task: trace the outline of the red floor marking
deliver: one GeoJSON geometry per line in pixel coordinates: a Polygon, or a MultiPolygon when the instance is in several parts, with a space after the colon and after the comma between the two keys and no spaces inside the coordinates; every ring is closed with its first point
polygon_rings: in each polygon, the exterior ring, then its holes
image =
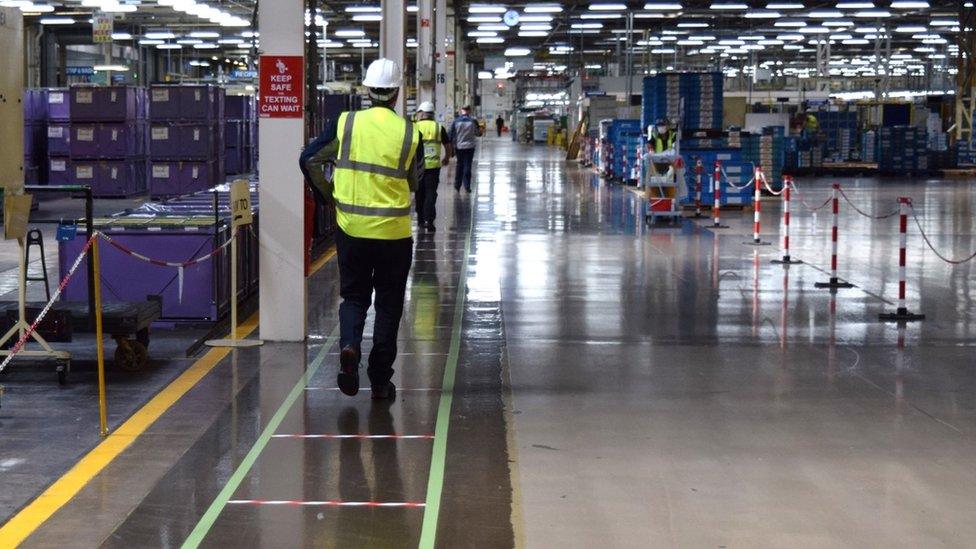
{"type": "Polygon", "coordinates": [[[425,503],[421,502],[381,502],[365,501],[361,502],[351,501],[312,501],[290,500],[263,500],[248,499],[244,500],[228,500],[228,504],[264,505],[267,506],[318,506],[341,507],[386,507],[409,508],[420,508],[425,507],[425,503]]]}
{"type": "Polygon", "coordinates": [[[274,438],[314,439],[433,439],[435,435],[411,435],[381,434],[377,435],[361,434],[276,434],[271,436],[274,438]]]}

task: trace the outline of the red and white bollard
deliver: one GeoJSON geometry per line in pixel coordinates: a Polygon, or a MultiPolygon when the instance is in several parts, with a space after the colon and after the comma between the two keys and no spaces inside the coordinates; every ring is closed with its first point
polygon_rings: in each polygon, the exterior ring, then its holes
{"type": "Polygon", "coordinates": [[[700,158],[696,162],[695,172],[696,170],[696,185],[695,208],[694,218],[699,218],[703,217],[701,208],[702,188],[702,184],[703,166],[700,158]]]}
{"type": "Polygon", "coordinates": [[[714,168],[714,172],[712,180],[713,200],[713,222],[712,229],[727,228],[729,226],[721,224],[721,161],[715,161],[714,168]]]}
{"type": "Polygon", "coordinates": [[[883,313],[879,315],[879,320],[886,321],[906,322],[924,320],[926,315],[911,312],[907,309],[906,298],[906,279],[908,211],[911,204],[911,199],[907,197],[898,198],[899,206],[900,237],[899,256],[898,308],[894,313],[883,313]]]}
{"type": "Polygon", "coordinates": [[[639,143],[635,148],[635,163],[634,168],[632,174],[632,179],[639,185],[641,179],[642,165],[642,156],[641,152],[642,148],[639,143]]]}
{"type": "Polygon", "coordinates": [[[791,194],[792,178],[789,176],[784,176],[783,181],[783,194],[784,198],[783,215],[783,223],[784,227],[783,244],[784,254],[781,260],[773,260],[772,263],[786,265],[803,263],[799,260],[793,259],[790,254],[790,234],[791,212],[791,194]]]}
{"type": "Polygon", "coordinates": [[[753,204],[754,212],[754,225],[753,240],[745,243],[748,245],[763,246],[771,243],[762,241],[760,237],[761,223],[761,183],[763,176],[761,167],[757,166],[755,168],[753,181],[754,191],[754,200],[753,204]]]}
{"type": "Polygon", "coordinates": [[[831,199],[832,209],[831,252],[831,272],[829,282],[819,282],[814,285],[818,288],[851,288],[855,286],[848,282],[840,280],[838,276],[838,242],[839,232],[838,228],[839,216],[839,204],[840,184],[834,183],[832,187],[832,195],[831,199]]]}

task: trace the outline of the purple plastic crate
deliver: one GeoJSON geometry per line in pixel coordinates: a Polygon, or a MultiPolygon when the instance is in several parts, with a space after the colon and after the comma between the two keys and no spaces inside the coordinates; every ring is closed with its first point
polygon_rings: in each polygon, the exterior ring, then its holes
{"type": "Polygon", "coordinates": [[[224,137],[225,149],[238,149],[244,147],[244,122],[239,120],[227,120],[224,124],[224,137]]]}
{"type": "Polygon", "coordinates": [[[70,88],[70,105],[72,121],[108,122],[114,122],[138,119],[143,117],[142,101],[137,96],[145,90],[131,86],[108,86],[104,87],[84,86],[78,86],[70,88]]]}
{"type": "Polygon", "coordinates": [[[23,94],[24,116],[25,123],[37,123],[47,121],[47,107],[46,90],[42,89],[25,89],[23,94]]]}
{"type": "Polygon", "coordinates": [[[53,185],[65,185],[72,184],[74,180],[72,173],[70,159],[62,157],[53,157],[48,159],[48,184],[53,185]]]}
{"type": "Polygon", "coordinates": [[[223,103],[224,93],[223,89],[210,85],[181,85],[179,86],[154,86],[150,89],[149,98],[149,106],[150,117],[154,122],[163,121],[194,121],[209,122],[223,119],[223,103]]]}
{"type": "Polygon", "coordinates": [[[52,88],[46,90],[44,95],[46,99],[48,120],[53,121],[66,121],[70,120],[70,97],[68,88],[52,88]]]}
{"type": "Polygon", "coordinates": [[[170,197],[188,194],[211,188],[217,184],[223,177],[217,178],[215,171],[215,162],[154,161],[153,161],[150,164],[150,193],[153,198],[170,197]]]}
{"type": "Polygon", "coordinates": [[[236,149],[227,149],[225,157],[225,175],[237,175],[246,173],[244,154],[244,149],[240,148],[236,149]]]}
{"type": "Polygon", "coordinates": [[[209,160],[215,157],[218,151],[222,152],[223,146],[223,124],[187,124],[180,126],[181,136],[181,157],[190,160],[209,160]]]}
{"type": "Polygon", "coordinates": [[[45,133],[46,129],[46,125],[37,123],[25,123],[24,128],[24,156],[33,160],[44,158],[47,154],[47,139],[45,133]]]}
{"type": "Polygon", "coordinates": [[[48,125],[46,130],[47,142],[47,154],[51,156],[67,156],[70,152],[70,126],[66,123],[53,123],[48,125]]]}
{"type": "Polygon", "coordinates": [[[152,123],[149,128],[149,154],[152,159],[180,159],[182,150],[181,142],[182,138],[182,132],[180,127],[170,123],[152,123]]]}
{"type": "Polygon", "coordinates": [[[92,186],[93,195],[97,197],[126,197],[145,192],[147,183],[146,178],[146,163],[143,159],[123,160],[94,160],[90,161],[73,159],[71,163],[71,170],[75,184],[88,184],[92,186]]]}
{"type": "MultiPolygon", "coordinates": [[[[191,320],[217,320],[216,289],[219,269],[225,269],[226,260],[218,256],[216,261],[203,262],[184,269],[181,295],[177,269],[148,264],[109,246],[103,246],[101,250],[103,300],[107,302],[120,301],[143,301],[150,295],[162,296],[162,319],[170,321],[191,320]]],[[[204,254],[218,245],[212,232],[158,231],[113,231],[108,229],[110,236],[123,245],[142,254],[167,261],[182,262],[204,254]]],[[[84,233],[80,232],[73,240],[59,242],[59,268],[65,273],[72,260],[80,254],[85,243],[84,233]]],[[[62,301],[87,301],[87,271],[80,268],[62,293],[62,301]]],[[[228,292],[223,288],[221,302],[226,302],[228,292]]]]}
{"type": "Polygon", "coordinates": [[[144,156],[146,152],[145,141],[146,134],[145,130],[146,126],[144,122],[100,124],[97,133],[99,144],[99,151],[102,158],[123,158],[137,156],[144,156]]]}
{"type": "Polygon", "coordinates": [[[100,157],[100,150],[98,135],[98,125],[94,124],[75,124],[71,125],[70,129],[69,146],[69,154],[74,159],[96,159],[100,157]]]}
{"type": "Polygon", "coordinates": [[[229,120],[245,120],[253,115],[253,96],[239,95],[234,96],[228,95],[225,99],[225,118],[229,120]]]}

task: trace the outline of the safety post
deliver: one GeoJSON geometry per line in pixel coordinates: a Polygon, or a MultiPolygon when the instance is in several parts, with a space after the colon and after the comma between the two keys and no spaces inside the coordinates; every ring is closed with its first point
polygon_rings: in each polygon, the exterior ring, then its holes
{"type": "Polygon", "coordinates": [[[783,213],[783,221],[784,229],[783,244],[784,254],[781,260],[772,260],[772,263],[777,264],[789,265],[794,264],[801,264],[803,261],[792,258],[790,254],[790,234],[791,212],[791,196],[792,176],[784,176],[783,181],[784,190],[783,191],[784,200],[783,213]]]}
{"type": "Polygon", "coordinates": [[[898,306],[896,312],[883,313],[878,316],[881,321],[887,321],[904,322],[924,320],[926,315],[911,312],[907,309],[906,298],[906,279],[908,211],[911,204],[911,199],[907,197],[898,198],[899,206],[900,239],[899,254],[898,306]]]}
{"type": "Polygon", "coordinates": [[[642,166],[642,148],[639,143],[635,148],[635,164],[634,169],[632,173],[632,179],[636,181],[639,186],[643,164],[642,166]]]}
{"type": "Polygon", "coordinates": [[[829,281],[815,283],[815,287],[820,288],[852,288],[855,286],[848,282],[840,280],[838,276],[838,240],[839,232],[838,228],[839,214],[839,205],[840,185],[835,182],[832,187],[831,203],[832,207],[831,251],[831,272],[829,281]]]}
{"type": "Polygon", "coordinates": [[[702,213],[702,206],[701,202],[702,196],[702,189],[703,165],[700,157],[696,162],[695,171],[696,175],[695,196],[695,214],[691,217],[700,218],[704,217],[702,213]]]}
{"type": "Polygon", "coordinates": [[[713,223],[712,228],[717,229],[728,228],[728,225],[721,225],[721,178],[721,162],[716,160],[714,164],[714,172],[712,180],[713,200],[713,208],[712,212],[713,216],[713,223]]]}
{"type": "Polygon", "coordinates": [[[760,237],[761,221],[761,187],[760,183],[763,177],[762,168],[757,165],[754,169],[753,185],[754,187],[754,201],[753,205],[754,211],[754,223],[753,240],[745,243],[748,245],[761,246],[770,245],[769,242],[762,241],[760,237]]]}
{"type": "Polygon", "coordinates": [[[103,437],[108,435],[105,370],[102,309],[101,293],[99,247],[98,238],[93,238],[91,250],[94,276],[94,296],[95,334],[97,362],[99,420],[100,433],[103,437]]]}
{"type": "Polygon", "coordinates": [[[205,342],[208,346],[217,347],[253,347],[262,345],[264,341],[249,339],[238,339],[238,330],[238,236],[253,222],[250,198],[250,186],[248,180],[240,179],[234,181],[231,185],[230,201],[231,207],[230,263],[231,290],[230,295],[230,337],[226,339],[219,339],[209,340],[205,342]]]}

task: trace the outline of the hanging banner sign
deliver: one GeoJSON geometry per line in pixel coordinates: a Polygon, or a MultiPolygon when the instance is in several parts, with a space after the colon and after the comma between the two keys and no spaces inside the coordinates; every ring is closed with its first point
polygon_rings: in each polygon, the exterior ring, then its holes
{"type": "Polygon", "coordinates": [[[259,116],[263,118],[302,118],[304,114],[304,57],[297,56],[261,55],[259,66],[259,116]]]}
{"type": "Polygon", "coordinates": [[[93,43],[111,43],[114,29],[114,16],[103,13],[95,13],[93,17],[92,27],[93,43]]]}

